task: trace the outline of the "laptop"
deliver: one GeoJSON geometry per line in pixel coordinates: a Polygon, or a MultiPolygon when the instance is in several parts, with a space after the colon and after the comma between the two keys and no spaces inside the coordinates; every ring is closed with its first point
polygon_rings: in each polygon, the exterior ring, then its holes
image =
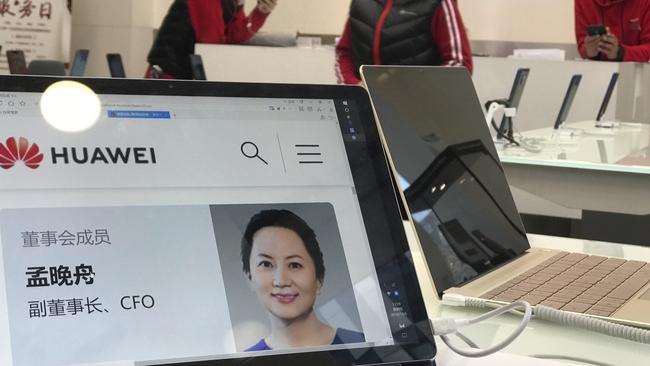
{"type": "Polygon", "coordinates": [[[0,198],[0,364],[10,366],[93,364],[121,361],[118,365],[279,365],[361,365],[385,363],[407,364],[434,359],[436,349],[414,268],[396,196],[367,93],[360,87],[115,79],[69,79],[49,89],[60,78],[1,76],[0,198]],[[66,114],[73,120],[88,118],[72,95],[84,95],[84,102],[91,105],[94,92],[102,108],[98,118],[90,118],[88,129],[70,134],[47,124],[66,114]]]}
{"type": "Polygon", "coordinates": [[[469,73],[463,68],[426,67],[363,66],[362,71],[390,156],[412,219],[427,266],[438,294],[451,293],[487,299],[496,303],[506,303],[521,299],[529,302],[645,327],[650,327],[650,267],[648,263],[537,248],[531,248],[482,113],[480,104],[469,73]]]}

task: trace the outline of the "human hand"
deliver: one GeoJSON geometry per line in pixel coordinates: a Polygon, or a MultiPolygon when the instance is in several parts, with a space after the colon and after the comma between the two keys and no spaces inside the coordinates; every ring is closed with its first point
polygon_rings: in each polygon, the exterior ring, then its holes
{"type": "Polygon", "coordinates": [[[617,58],[619,49],[619,42],[616,36],[610,33],[608,27],[608,33],[602,36],[598,44],[598,51],[604,54],[606,58],[610,60],[614,60],[617,58]]]}
{"type": "Polygon", "coordinates": [[[272,12],[276,6],[277,4],[277,0],[258,0],[257,7],[262,13],[268,14],[272,12]]]}
{"type": "Polygon", "coordinates": [[[593,35],[595,36],[587,36],[585,37],[583,42],[585,49],[586,56],[589,58],[593,58],[597,56],[599,52],[598,47],[602,36],[598,35],[593,35]]]}

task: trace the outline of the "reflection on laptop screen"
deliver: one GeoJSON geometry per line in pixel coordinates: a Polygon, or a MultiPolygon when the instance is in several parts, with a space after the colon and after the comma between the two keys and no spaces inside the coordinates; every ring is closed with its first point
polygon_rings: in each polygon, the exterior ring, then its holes
{"type": "Polygon", "coordinates": [[[479,102],[469,74],[464,68],[410,67],[364,67],[363,73],[395,167],[400,176],[402,185],[436,289],[440,294],[447,289],[463,284],[524,252],[529,245],[490,135],[485,123],[479,102]]]}
{"type": "MultiPolygon", "coordinates": [[[[99,94],[103,111],[95,127],[73,134],[55,130],[45,123],[38,106],[42,93],[3,91],[1,98],[13,100],[16,107],[3,117],[0,150],[0,336],[0,364],[13,366],[82,364],[118,360],[134,360],[147,365],[187,360],[249,357],[254,354],[328,351],[323,365],[375,363],[433,357],[430,335],[415,325],[427,319],[421,297],[403,257],[409,246],[395,241],[394,227],[403,229],[377,134],[361,122],[362,108],[354,98],[234,97],[99,94]],[[301,325],[299,342],[295,337],[295,324],[301,325]],[[384,346],[388,352],[373,351],[384,346]]],[[[129,81],[95,81],[122,91],[129,81]]],[[[168,84],[151,82],[141,90],[147,90],[168,84]]],[[[208,90],[228,87],[201,83],[208,90]]],[[[260,86],[248,86],[258,94],[260,86]]]]}
{"type": "Polygon", "coordinates": [[[617,82],[620,73],[613,73],[609,83],[605,94],[597,115],[596,121],[601,121],[602,118],[607,110],[609,103],[617,82]]]}

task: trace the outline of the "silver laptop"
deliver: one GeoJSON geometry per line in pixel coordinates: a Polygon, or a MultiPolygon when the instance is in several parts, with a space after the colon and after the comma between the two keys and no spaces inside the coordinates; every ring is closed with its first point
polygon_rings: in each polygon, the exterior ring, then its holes
{"type": "Polygon", "coordinates": [[[464,68],[364,66],[362,71],[395,170],[406,200],[434,284],[439,295],[453,293],[482,298],[501,303],[522,299],[534,304],[543,304],[556,308],[650,328],[650,263],[531,248],[484,118],[470,75],[464,68]]]}

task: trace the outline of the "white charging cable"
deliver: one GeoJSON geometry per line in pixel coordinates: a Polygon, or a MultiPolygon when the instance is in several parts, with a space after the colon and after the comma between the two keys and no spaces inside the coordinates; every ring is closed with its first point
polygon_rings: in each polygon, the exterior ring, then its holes
{"type": "MultiPolygon", "coordinates": [[[[634,327],[618,324],[595,318],[582,314],[564,311],[541,305],[535,305],[533,318],[552,322],[573,327],[577,327],[615,337],[646,344],[650,344],[650,331],[634,327]]],[[[503,306],[489,302],[485,300],[456,294],[445,294],[443,297],[443,304],[454,306],[461,306],[483,308],[488,307],[497,308],[497,310],[507,308],[509,305],[503,306]]],[[[531,318],[524,316],[526,325],[531,318]]],[[[485,314],[484,316],[494,312],[494,310],[485,314]]],[[[512,305],[522,302],[518,301],[511,304],[512,305]]]]}
{"type": "MultiPolygon", "coordinates": [[[[458,320],[450,318],[444,318],[431,320],[433,334],[439,336],[448,347],[460,355],[467,357],[483,357],[500,351],[514,341],[523,331],[527,327],[532,315],[532,308],[529,303],[522,301],[517,301],[510,304],[502,306],[487,313],[473,319],[462,319],[458,320]],[[514,311],[518,308],[524,308],[524,315],[522,321],[512,334],[499,344],[486,349],[463,349],[455,347],[450,341],[447,335],[456,334],[465,341],[465,336],[459,332],[460,328],[466,327],[503,314],[514,311]]],[[[443,296],[443,304],[445,299],[443,296]]]]}

